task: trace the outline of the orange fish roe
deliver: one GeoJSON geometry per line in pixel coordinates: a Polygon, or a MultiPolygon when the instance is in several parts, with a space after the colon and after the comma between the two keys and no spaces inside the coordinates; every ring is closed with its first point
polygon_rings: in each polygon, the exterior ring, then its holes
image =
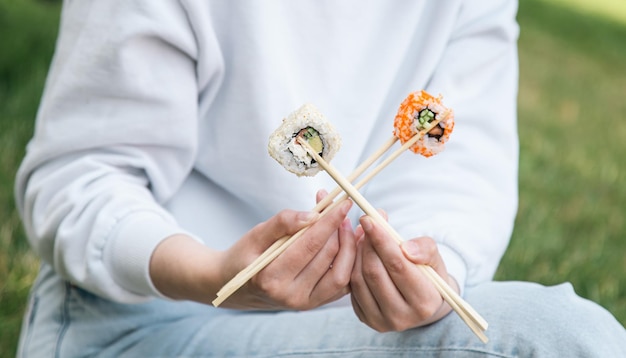
{"type": "Polygon", "coordinates": [[[394,135],[404,144],[421,131],[424,131],[426,126],[429,126],[432,121],[439,120],[440,122],[424,135],[413,145],[410,148],[414,153],[429,157],[442,151],[445,143],[448,139],[454,127],[454,116],[453,111],[442,104],[442,96],[434,97],[425,91],[421,90],[409,94],[401,104],[394,120],[394,135]]]}

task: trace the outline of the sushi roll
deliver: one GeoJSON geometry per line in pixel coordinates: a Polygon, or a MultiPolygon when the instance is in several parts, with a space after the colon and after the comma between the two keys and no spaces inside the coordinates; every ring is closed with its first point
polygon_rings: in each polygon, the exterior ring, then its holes
{"type": "Polygon", "coordinates": [[[314,148],[322,158],[329,162],[341,147],[341,138],[333,127],[323,114],[318,111],[316,107],[310,104],[306,104],[284,118],[280,126],[269,136],[268,151],[271,157],[289,171],[299,176],[313,176],[323,169],[318,164],[297,141],[298,136],[306,139],[309,145],[314,148]]]}
{"type": "Polygon", "coordinates": [[[441,101],[441,96],[435,97],[423,90],[411,93],[407,97],[401,104],[394,121],[394,134],[403,144],[408,141],[419,132],[425,130],[430,127],[432,122],[439,119],[441,121],[431,129],[414,144],[410,148],[414,153],[429,157],[438,153],[444,149],[444,144],[448,139],[454,127],[454,115],[452,110],[444,106],[441,101]]]}

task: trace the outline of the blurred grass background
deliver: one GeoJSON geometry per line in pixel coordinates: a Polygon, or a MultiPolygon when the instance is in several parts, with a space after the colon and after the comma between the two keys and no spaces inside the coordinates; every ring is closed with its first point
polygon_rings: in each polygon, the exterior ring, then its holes
{"type": "MultiPolygon", "coordinates": [[[[497,280],[528,280],[550,285],[570,280],[580,295],[592,299],[611,311],[623,325],[626,321],[626,122],[626,0],[521,0],[518,18],[521,26],[519,120],[521,149],[520,166],[520,208],[511,244],[496,275],[497,280]]],[[[55,41],[60,11],[58,1],[30,0],[0,0],[0,357],[15,356],[16,343],[29,287],[36,274],[38,261],[30,252],[14,206],[12,189],[14,176],[33,128],[33,123],[55,41]]]]}

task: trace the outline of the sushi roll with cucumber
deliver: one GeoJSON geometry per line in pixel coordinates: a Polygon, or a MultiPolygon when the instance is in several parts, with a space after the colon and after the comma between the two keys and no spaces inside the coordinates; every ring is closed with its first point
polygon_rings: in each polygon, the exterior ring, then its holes
{"type": "Polygon", "coordinates": [[[444,149],[444,144],[448,139],[454,127],[454,116],[453,111],[443,105],[441,96],[435,97],[422,90],[411,93],[407,97],[401,104],[394,121],[394,134],[403,144],[408,141],[419,132],[427,129],[431,127],[433,121],[438,120],[440,121],[413,145],[410,148],[414,153],[429,157],[438,153],[444,149]]]}
{"type": "Polygon", "coordinates": [[[328,162],[334,157],[341,145],[341,138],[334,128],[322,113],[318,111],[316,107],[310,104],[305,104],[297,110],[289,114],[282,122],[280,126],[269,136],[268,151],[271,157],[289,171],[299,176],[313,176],[323,169],[319,165],[296,140],[301,136],[323,158],[328,162]]]}

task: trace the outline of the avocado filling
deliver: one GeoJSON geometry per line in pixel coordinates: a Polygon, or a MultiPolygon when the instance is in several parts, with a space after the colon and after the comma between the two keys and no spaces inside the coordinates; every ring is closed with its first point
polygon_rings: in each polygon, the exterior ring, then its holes
{"type": "Polygon", "coordinates": [[[310,146],[318,153],[321,155],[323,151],[323,143],[318,131],[311,127],[307,127],[299,132],[298,136],[299,135],[303,136],[307,141],[310,146]]]}
{"type": "MultiPolygon", "coordinates": [[[[317,130],[311,127],[306,127],[297,133],[296,137],[300,137],[304,138],[311,147],[321,156],[322,156],[324,145],[319,133],[317,130]]],[[[311,164],[315,164],[315,160],[311,158],[311,164]]]]}

